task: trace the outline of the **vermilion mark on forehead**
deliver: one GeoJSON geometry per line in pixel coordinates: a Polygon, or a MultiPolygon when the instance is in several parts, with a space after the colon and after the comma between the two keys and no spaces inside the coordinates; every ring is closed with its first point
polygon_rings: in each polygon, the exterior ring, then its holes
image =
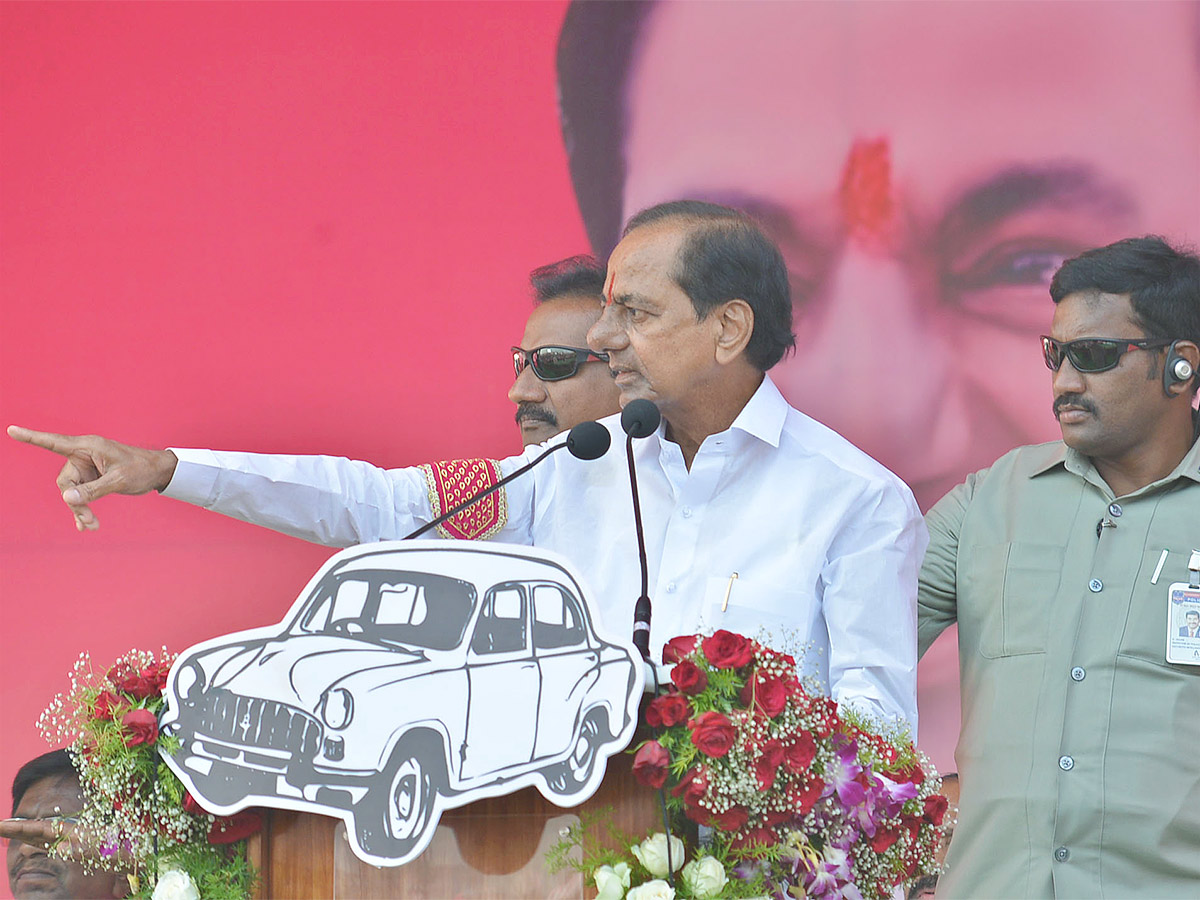
{"type": "Polygon", "coordinates": [[[891,180],[890,144],[886,137],[872,140],[857,139],[849,152],[842,174],[839,190],[839,203],[844,222],[852,238],[868,248],[883,249],[888,245],[895,209],[891,180]]]}
{"type": "Polygon", "coordinates": [[[609,283],[607,289],[605,306],[607,307],[612,305],[614,300],[615,276],[609,283]]]}

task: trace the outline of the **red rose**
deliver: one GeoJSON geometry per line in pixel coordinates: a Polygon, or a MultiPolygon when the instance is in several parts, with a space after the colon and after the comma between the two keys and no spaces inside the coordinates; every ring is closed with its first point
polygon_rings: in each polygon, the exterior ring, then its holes
{"type": "Polygon", "coordinates": [[[699,642],[699,635],[676,636],[665,644],[662,651],[662,660],[664,664],[669,665],[677,663],[694,653],[699,642]]]}
{"type": "Polygon", "coordinates": [[[794,810],[769,810],[764,813],[764,823],[768,826],[773,826],[785,823],[794,818],[794,810]]]}
{"type": "Polygon", "coordinates": [[[743,636],[726,630],[719,630],[702,641],[702,648],[706,659],[714,667],[720,669],[739,668],[748,664],[754,657],[754,643],[743,636]]]}
{"type": "Polygon", "coordinates": [[[753,829],[745,835],[732,842],[731,847],[738,850],[754,847],[763,848],[773,846],[778,843],[778,836],[774,831],[760,826],[753,829]]]}
{"type": "Polygon", "coordinates": [[[795,742],[785,750],[785,758],[788,768],[792,771],[798,773],[805,771],[816,756],[816,745],[813,735],[807,731],[801,731],[795,742]]]}
{"type": "Polygon", "coordinates": [[[672,791],[673,796],[682,798],[686,806],[696,806],[705,795],[707,788],[707,778],[698,770],[693,768],[688,770],[685,776],[672,791]]]}
{"type": "Polygon", "coordinates": [[[633,775],[640,784],[655,789],[661,788],[665,782],[669,771],[670,759],[668,752],[659,742],[651,740],[645,743],[636,752],[632,766],[633,775]]]}
{"type": "Polygon", "coordinates": [[[123,706],[128,705],[110,691],[104,690],[97,698],[94,707],[94,714],[97,719],[109,721],[113,719],[115,714],[123,706]]]}
{"type": "Polygon", "coordinates": [[[701,693],[707,686],[708,681],[706,673],[690,660],[683,660],[675,665],[671,673],[671,680],[679,690],[688,695],[695,695],[701,693]]]}
{"type": "Polygon", "coordinates": [[[230,844],[244,839],[261,830],[263,826],[263,817],[257,810],[244,810],[227,817],[219,817],[213,822],[208,835],[208,844],[230,844]]]}
{"type": "Polygon", "coordinates": [[[788,694],[787,685],[779,678],[772,676],[765,676],[760,672],[756,672],[746,683],[740,694],[740,700],[746,708],[755,708],[769,718],[774,718],[782,712],[786,705],[788,694]]]}
{"type": "Polygon", "coordinates": [[[919,764],[914,763],[912,766],[898,770],[890,777],[898,783],[909,782],[916,786],[920,786],[924,781],[926,776],[919,764]]]}
{"type": "Polygon", "coordinates": [[[807,786],[794,788],[789,793],[789,797],[795,805],[798,815],[806,815],[820,797],[825,786],[821,778],[815,778],[807,786]]]}
{"type": "Polygon", "coordinates": [[[121,718],[122,736],[125,745],[130,747],[142,744],[152,744],[156,741],[158,730],[156,716],[147,709],[132,709],[121,718]]]}
{"type": "Polygon", "coordinates": [[[167,682],[170,669],[170,665],[166,660],[149,665],[141,670],[141,677],[152,691],[154,696],[160,695],[167,682]]]}
{"type": "Polygon", "coordinates": [[[724,756],[730,749],[735,741],[737,730],[725,715],[710,710],[688,723],[692,730],[691,739],[693,743],[701,752],[710,757],[717,758],[724,756]]]}
{"type": "Polygon", "coordinates": [[[686,698],[678,693],[669,693],[655,698],[647,707],[645,717],[647,724],[654,728],[671,727],[686,721],[690,712],[690,706],[686,698]]]}
{"type": "Polygon", "coordinates": [[[940,794],[933,794],[925,799],[924,804],[924,816],[926,820],[935,826],[941,826],[946,811],[948,807],[948,799],[944,796],[940,794]]]}
{"type": "Polygon", "coordinates": [[[712,827],[728,832],[738,831],[747,823],[749,816],[748,811],[742,807],[734,807],[720,814],[710,814],[710,822],[712,827]]]}
{"type": "Polygon", "coordinates": [[[770,740],[763,745],[761,752],[755,763],[755,773],[761,790],[765,791],[770,789],[774,784],[778,768],[784,758],[784,752],[781,742],[777,740],[770,740]]]}
{"type": "Polygon", "coordinates": [[[882,853],[895,843],[899,836],[897,830],[887,829],[879,829],[870,841],[870,845],[873,851],[877,853],[882,853]]]}
{"type": "Polygon", "coordinates": [[[188,791],[185,791],[184,797],[182,803],[182,808],[187,812],[199,816],[206,816],[209,814],[188,791]]]}

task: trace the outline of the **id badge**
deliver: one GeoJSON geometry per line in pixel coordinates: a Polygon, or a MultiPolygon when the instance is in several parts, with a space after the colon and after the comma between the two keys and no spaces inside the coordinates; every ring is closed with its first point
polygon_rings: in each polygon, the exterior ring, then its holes
{"type": "Polygon", "coordinates": [[[1166,659],[1168,663],[1200,666],[1200,551],[1193,551],[1188,563],[1190,583],[1178,582],[1171,584],[1168,589],[1167,618],[1168,626],[1166,659]]]}

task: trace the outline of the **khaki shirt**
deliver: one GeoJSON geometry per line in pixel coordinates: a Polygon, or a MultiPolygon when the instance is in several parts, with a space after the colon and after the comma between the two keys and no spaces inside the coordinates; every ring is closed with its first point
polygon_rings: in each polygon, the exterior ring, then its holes
{"type": "Polygon", "coordinates": [[[1188,582],[1188,554],[1200,546],[1200,440],[1169,477],[1116,499],[1088,459],[1058,442],[1016,449],[947,494],[926,516],[931,542],[921,571],[918,602],[920,654],[947,625],[958,622],[963,724],[956,752],[962,787],[959,820],[938,897],[1200,897],[1200,667],[1166,663],[1167,591],[1172,582],[1188,582]],[[1150,582],[1163,550],[1169,551],[1155,585],[1150,582]]]}

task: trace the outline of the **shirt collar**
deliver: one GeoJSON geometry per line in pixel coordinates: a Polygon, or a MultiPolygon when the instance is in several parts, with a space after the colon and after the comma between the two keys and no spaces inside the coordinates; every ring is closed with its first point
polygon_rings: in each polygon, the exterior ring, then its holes
{"type": "MultiPolygon", "coordinates": [[[[1080,477],[1090,480],[1093,475],[1097,483],[1102,483],[1089,457],[1059,442],[1056,451],[1049,456],[1045,463],[1032,471],[1029,477],[1033,478],[1059,466],[1080,477]]],[[[1193,446],[1170,474],[1154,484],[1170,482],[1180,477],[1186,477],[1200,483],[1200,414],[1192,413],[1195,425],[1193,446]]]]}
{"type": "Polygon", "coordinates": [[[732,423],[730,430],[738,430],[778,448],[789,408],[787,402],[769,376],[764,374],[763,381],[732,423]]]}

